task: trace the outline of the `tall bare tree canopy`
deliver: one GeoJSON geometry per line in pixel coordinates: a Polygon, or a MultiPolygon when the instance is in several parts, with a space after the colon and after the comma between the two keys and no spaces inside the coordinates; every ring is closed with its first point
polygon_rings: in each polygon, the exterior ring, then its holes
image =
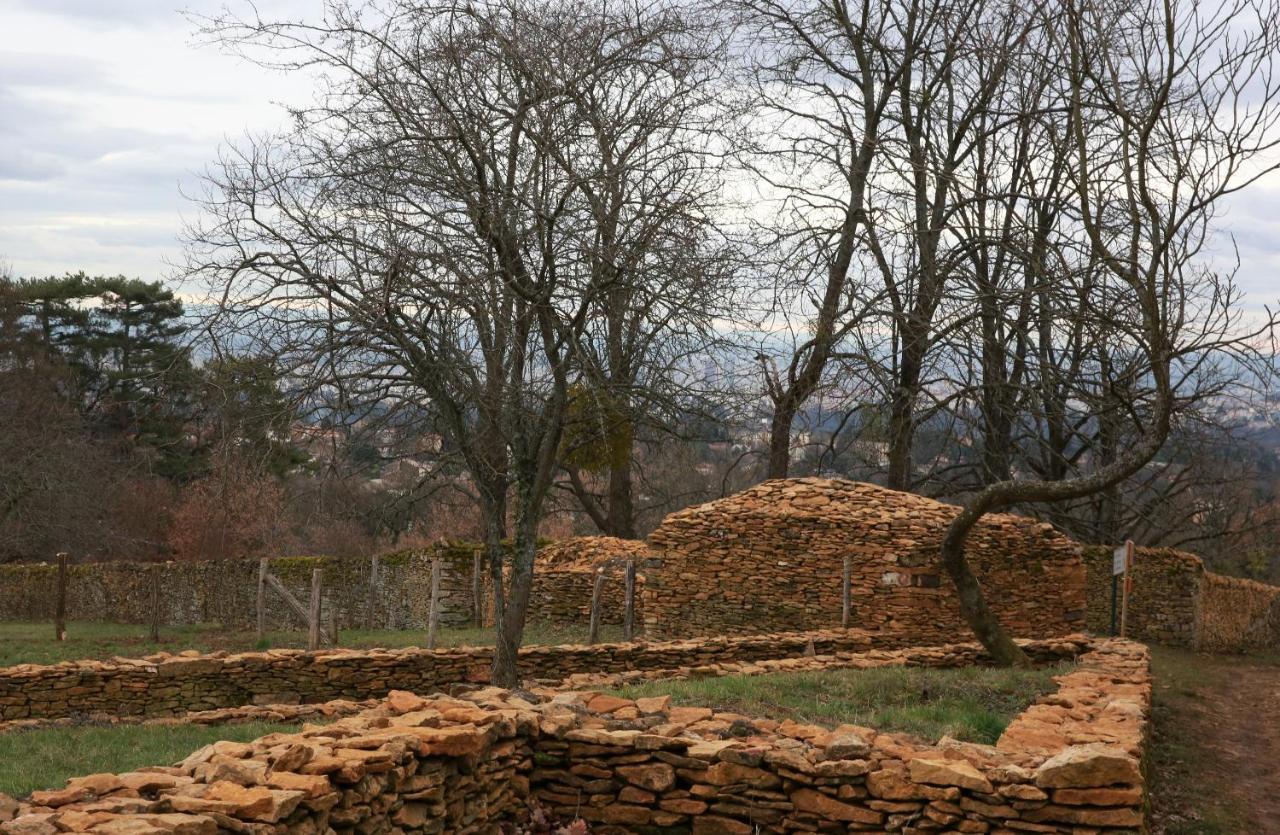
{"type": "Polygon", "coordinates": [[[298,111],[291,133],[239,145],[210,173],[207,219],[191,233],[191,274],[211,277],[220,309],[209,325],[276,356],[314,395],[380,405],[436,425],[460,458],[483,512],[498,635],[493,680],[513,685],[531,584],[537,524],[559,466],[568,405],[576,392],[618,403],[640,372],[625,342],[652,340],[655,332],[703,327],[700,260],[713,261],[719,242],[708,216],[718,186],[697,139],[699,108],[712,92],[721,34],[692,12],[667,4],[540,2],[533,0],[428,3],[400,1],[376,6],[330,3],[323,25],[225,17],[204,22],[208,37],[278,67],[317,72],[324,78],[315,105],[298,111]],[[514,558],[505,559],[502,542],[514,540],[514,558]]]}

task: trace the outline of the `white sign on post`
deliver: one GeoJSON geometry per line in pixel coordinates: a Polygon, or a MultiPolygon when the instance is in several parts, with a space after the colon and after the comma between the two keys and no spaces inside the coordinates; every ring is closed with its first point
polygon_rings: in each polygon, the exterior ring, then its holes
{"type": "Polygon", "coordinates": [[[1122,545],[1113,551],[1113,576],[1125,574],[1126,570],[1128,549],[1126,545],[1122,545]]]}

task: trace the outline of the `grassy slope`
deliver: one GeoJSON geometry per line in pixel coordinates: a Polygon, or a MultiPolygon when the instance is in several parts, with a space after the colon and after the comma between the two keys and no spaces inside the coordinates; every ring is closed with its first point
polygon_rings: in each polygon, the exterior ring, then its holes
{"type": "MultiPolygon", "coordinates": [[[[265,643],[260,646],[253,631],[226,631],[217,625],[200,625],[163,628],[160,643],[149,641],[147,626],[80,622],[68,623],[66,642],[54,641],[52,623],[0,622],[0,667],[23,663],[47,664],[65,660],[110,658],[114,656],[138,657],[159,651],[178,652],[186,649],[246,651],[258,648],[306,647],[306,630],[268,633],[265,643]]],[[[345,647],[393,647],[426,646],[426,630],[350,630],[340,632],[339,643],[345,647]]],[[[541,624],[531,624],[526,628],[525,644],[585,643],[587,636],[587,627],[541,624]]],[[[438,646],[489,645],[493,643],[493,629],[441,628],[438,646]]],[[[620,640],[621,627],[605,625],[601,630],[601,640],[620,640]]]]}
{"type": "Polygon", "coordinates": [[[272,732],[294,730],[299,726],[265,723],[248,723],[222,726],[87,726],[47,729],[0,734],[0,791],[19,798],[36,789],[61,788],[70,777],[103,772],[117,773],[145,766],[177,762],[204,745],[220,740],[248,741],[272,732]]]}
{"type": "Polygon", "coordinates": [[[680,704],[711,706],[731,712],[828,725],[847,723],[909,733],[933,742],[944,735],[976,742],[993,743],[1014,716],[1041,694],[1053,691],[1052,676],[1066,671],[1067,665],[1029,671],[981,668],[942,669],[889,667],[866,670],[845,670],[653,682],[628,688],[622,693],[629,697],[669,694],[680,704]]]}

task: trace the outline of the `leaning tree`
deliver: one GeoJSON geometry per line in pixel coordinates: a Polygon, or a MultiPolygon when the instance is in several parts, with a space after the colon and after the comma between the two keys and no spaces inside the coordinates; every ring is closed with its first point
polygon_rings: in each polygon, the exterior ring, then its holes
{"type": "Polygon", "coordinates": [[[1214,391],[1215,367],[1268,351],[1274,318],[1266,312],[1248,320],[1241,311],[1233,270],[1210,259],[1223,200],[1278,167],[1274,153],[1280,140],[1280,81],[1275,74],[1280,38],[1276,6],[1239,0],[1214,6],[1170,0],[1117,3],[1074,0],[1010,11],[1033,18],[1012,62],[1037,79],[1037,103],[992,108],[994,122],[1030,132],[1037,152],[1024,167],[1026,201],[1010,202],[1010,187],[982,194],[971,176],[956,181],[970,205],[1000,206],[997,216],[1013,212],[999,235],[955,235],[955,247],[994,247],[1026,263],[1025,276],[998,305],[1024,321],[1025,364],[1010,400],[1024,403],[1017,416],[1036,448],[1049,438],[1059,452],[1080,446],[1071,440],[1110,425],[1121,442],[1085,450],[1087,459],[1048,475],[1029,469],[1013,470],[973,491],[943,537],[942,562],[958,589],[961,611],[977,636],[1000,663],[1025,663],[1026,659],[996,618],[965,558],[965,538],[985,514],[1015,506],[1072,500],[1104,491],[1148,467],[1175,428],[1214,391]]]}
{"type": "Polygon", "coordinates": [[[683,140],[679,106],[649,131],[613,120],[645,117],[645,104],[682,90],[714,52],[717,36],[693,13],[674,4],[584,4],[561,0],[395,0],[384,4],[330,3],[320,24],[218,17],[201,21],[206,36],[267,65],[312,73],[320,80],[315,104],[296,110],[290,132],[230,148],[210,173],[204,218],[190,233],[190,273],[210,278],[216,308],[207,326],[235,344],[278,359],[293,387],[348,404],[371,404],[429,420],[461,463],[459,487],[473,494],[481,510],[496,624],[493,682],[513,686],[531,587],[538,520],[557,473],[571,394],[598,383],[584,345],[593,334],[593,318],[615,295],[646,299],[633,282],[650,282],[666,248],[689,253],[698,243],[712,190],[691,182],[700,146],[683,140]]]}

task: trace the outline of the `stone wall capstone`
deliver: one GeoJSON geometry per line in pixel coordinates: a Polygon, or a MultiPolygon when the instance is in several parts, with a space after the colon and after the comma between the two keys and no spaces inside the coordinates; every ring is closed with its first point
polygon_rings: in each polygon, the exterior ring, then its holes
{"type": "MultiPolygon", "coordinates": [[[[808,628],[840,624],[843,557],[852,556],[852,626],[908,632],[919,642],[952,640],[969,632],[960,616],[952,585],[937,560],[941,535],[959,508],[929,499],[868,484],[833,479],[803,478],[768,481],[727,498],[673,513],[648,537],[655,556],[650,558],[644,602],[646,634],[655,637],[808,628]]],[[[1042,637],[1078,631],[1084,627],[1085,577],[1078,546],[1047,524],[1017,516],[998,514],[985,517],[973,530],[966,545],[969,559],[1003,625],[1017,636],[1042,637]]]]}

